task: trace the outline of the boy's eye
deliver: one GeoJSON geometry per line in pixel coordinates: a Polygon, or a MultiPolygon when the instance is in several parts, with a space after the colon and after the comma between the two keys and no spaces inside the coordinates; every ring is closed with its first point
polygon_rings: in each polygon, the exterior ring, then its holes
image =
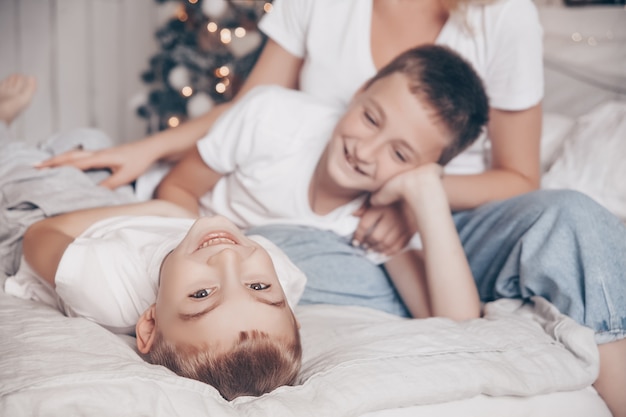
{"type": "Polygon", "coordinates": [[[377,124],[374,118],[369,112],[365,111],[364,112],[364,116],[367,122],[375,126],[377,125],[377,124]]]}
{"type": "Polygon", "coordinates": [[[264,290],[269,288],[271,285],[260,283],[251,283],[253,284],[249,284],[249,288],[254,289],[252,290],[259,291],[264,290]]]}
{"type": "Polygon", "coordinates": [[[189,295],[189,297],[197,299],[205,298],[209,296],[212,291],[211,289],[201,289],[189,295]]]}
{"type": "Polygon", "coordinates": [[[402,151],[398,149],[394,150],[395,157],[397,158],[402,162],[406,162],[407,160],[407,159],[402,151]]]}

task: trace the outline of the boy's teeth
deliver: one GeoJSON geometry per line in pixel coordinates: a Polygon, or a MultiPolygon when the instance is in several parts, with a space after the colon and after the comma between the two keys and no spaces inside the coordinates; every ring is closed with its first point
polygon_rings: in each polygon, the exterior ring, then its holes
{"type": "Polygon", "coordinates": [[[202,243],[200,247],[203,248],[213,245],[222,244],[235,244],[237,243],[228,238],[222,237],[218,237],[216,238],[212,238],[202,243]]]}

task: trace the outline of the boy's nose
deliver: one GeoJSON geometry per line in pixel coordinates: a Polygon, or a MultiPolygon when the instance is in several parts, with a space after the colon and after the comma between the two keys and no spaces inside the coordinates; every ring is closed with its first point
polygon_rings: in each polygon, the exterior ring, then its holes
{"type": "Polygon", "coordinates": [[[355,148],[355,156],[358,162],[367,163],[372,163],[380,151],[379,142],[375,137],[371,137],[373,138],[362,139],[358,142],[355,148]]]}
{"type": "Polygon", "coordinates": [[[245,259],[253,253],[255,248],[238,246],[233,248],[227,247],[215,254],[207,260],[208,264],[219,269],[225,280],[229,282],[234,281],[238,282],[245,259]]]}

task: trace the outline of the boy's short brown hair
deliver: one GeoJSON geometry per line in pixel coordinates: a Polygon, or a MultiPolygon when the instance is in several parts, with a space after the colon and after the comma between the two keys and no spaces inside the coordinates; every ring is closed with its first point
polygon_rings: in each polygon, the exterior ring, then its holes
{"type": "Polygon", "coordinates": [[[301,365],[302,348],[298,329],[296,325],[293,340],[287,341],[274,339],[264,332],[256,331],[241,331],[234,346],[226,352],[218,354],[213,353],[211,347],[201,348],[194,346],[175,344],[164,339],[158,330],[150,352],[144,355],[144,359],[150,363],[163,365],[181,376],[198,380],[216,388],[225,399],[230,400],[243,395],[259,396],[281,386],[294,384],[301,365]]]}
{"type": "Polygon", "coordinates": [[[390,62],[365,84],[365,90],[379,79],[397,73],[405,75],[408,81],[408,88],[417,98],[426,102],[436,113],[436,117],[441,121],[452,137],[451,143],[443,150],[438,163],[444,165],[474,142],[479,136],[488,121],[489,104],[482,81],[471,65],[452,49],[439,45],[423,45],[405,51],[390,62]]]}

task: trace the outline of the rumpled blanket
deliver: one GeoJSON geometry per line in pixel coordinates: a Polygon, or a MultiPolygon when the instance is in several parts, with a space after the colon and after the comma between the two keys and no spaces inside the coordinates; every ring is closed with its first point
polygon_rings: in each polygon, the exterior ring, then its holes
{"type": "Polygon", "coordinates": [[[542,298],[534,297],[532,302],[504,299],[486,304],[484,317],[459,323],[443,318],[410,320],[362,307],[319,305],[297,306],[296,315],[302,326],[303,365],[297,385],[281,387],[261,397],[242,397],[226,402],[213,387],[194,380],[180,377],[164,367],[148,364],[137,354],[131,336],[118,336],[83,318],[69,318],[46,305],[11,297],[0,291],[0,416],[36,417],[75,415],[98,417],[126,415],[160,417],[252,416],[349,417],[379,410],[460,400],[483,394],[493,396],[529,396],[559,391],[578,390],[591,384],[598,374],[598,353],[592,330],[579,325],[542,298]]]}
{"type": "Polygon", "coordinates": [[[34,169],[33,164],[70,149],[77,147],[93,150],[111,146],[112,141],[100,131],[92,129],[79,129],[56,135],[35,146],[12,139],[6,126],[0,123],[0,271],[9,276],[17,272],[21,256],[21,240],[26,229],[37,220],[74,210],[132,202],[136,200],[130,186],[121,187],[114,191],[95,185],[110,174],[103,170],[86,173],[72,167],[63,167],[48,169],[34,169]]]}

